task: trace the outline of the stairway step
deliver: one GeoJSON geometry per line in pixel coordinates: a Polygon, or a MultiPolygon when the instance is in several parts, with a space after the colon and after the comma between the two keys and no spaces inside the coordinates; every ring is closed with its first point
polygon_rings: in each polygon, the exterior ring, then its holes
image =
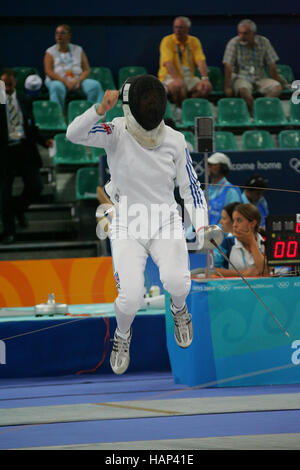
{"type": "Polygon", "coordinates": [[[4,245],[0,244],[0,256],[2,261],[32,259],[57,259],[70,258],[93,257],[99,257],[103,252],[103,244],[99,240],[91,241],[69,241],[25,242],[16,241],[16,242],[10,245],[4,245]]]}

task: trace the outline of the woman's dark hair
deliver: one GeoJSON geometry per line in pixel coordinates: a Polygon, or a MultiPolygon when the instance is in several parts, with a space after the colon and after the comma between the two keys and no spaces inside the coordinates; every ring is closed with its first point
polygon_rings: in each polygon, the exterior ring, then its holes
{"type": "Polygon", "coordinates": [[[232,221],[232,216],[233,210],[234,210],[236,206],[240,204],[240,202],[235,202],[228,204],[222,208],[224,209],[222,210],[225,210],[231,219],[232,221]]]}

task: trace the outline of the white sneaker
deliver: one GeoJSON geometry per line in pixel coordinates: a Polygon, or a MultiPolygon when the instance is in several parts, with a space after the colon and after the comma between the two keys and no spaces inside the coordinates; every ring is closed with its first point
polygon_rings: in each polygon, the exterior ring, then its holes
{"type": "Polygon", "coordinates": [[[116,328],[114,335],[114,340],[112,351],[110,357],[110,364],[112,369],[115,374],[123,374],[127,369],[129,365],[130,361],[129,349],[132,336],[132,329],[130,329],[130,334],[127,340],[118,335],[118,331],[116,328]]]}
{"type": "Polygon", "coordinates": [[[171,310],[174,321],[175,331],[174,329],[174,334],[176,342],[180,347],[185,348],[189,347],[192,341],[193,337],[193,328],[191,319],[191,315],[188,312],[186,304],[184,306],[181,310],[176,312],[174,306],[171,301],[171,310]]]}

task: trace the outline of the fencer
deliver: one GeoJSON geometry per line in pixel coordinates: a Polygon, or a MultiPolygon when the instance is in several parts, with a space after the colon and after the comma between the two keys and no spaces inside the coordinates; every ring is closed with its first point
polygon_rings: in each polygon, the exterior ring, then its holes
{"type": "Polygon", "coordinates": [[[156,77],[149,75],[141,75],[128,78],[120,92],[116,90],[107,90],[101,104],[94,105],[81,115],[75,118],[67,129],[67,139],[75,143],[87,146],[105,148],[111,179],[105,189],[114,205],[115,213],[110,226],[110,238],[114,271],[118,292],[114,305],[117,323],[110,360],[112,370],[117,374],[122,374],[127,370],[130,360],[130,343],[132,336],[132,324],[137,311],[144,305],[145,286],[144,273],[147,259],[149,254],[158,267],[164,289],[169,292],[171,299],[171,311],[173,316],[175,340],[180,347],[185,348],[191,344],[193,336],[192,320],[186,305],[186,299],[191,287],[188,253],[181,216],[178,212],[174,194],[175,181],[179,185],[180,193],[197,234],[199,248],[204,246],[208,220],[206,201],[193,167],[184,137],[181,133],[165,125],[163,118],[165,113],[167,96],[164,87],[156,77]],[[119,98],[123,101],[124,117],[118,117],[109,122],[103,123],[105,113],[114,106],[119,98]]]}

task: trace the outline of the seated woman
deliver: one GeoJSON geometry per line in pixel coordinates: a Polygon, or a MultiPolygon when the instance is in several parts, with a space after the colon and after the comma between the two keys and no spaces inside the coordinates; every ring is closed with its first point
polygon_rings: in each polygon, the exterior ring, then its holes
{"type": "Polygon", "coordinates": [[[88,78],[90,73],[90,66],[86,55],[81,46],[70,43],[71,35],[71,29],[67,24],[57,26],[55,34],[56,44],[47,49],[44,58],[44,66],[46,77],[45,84],[49,90],[50,100],[58,102],[64,111],[65,100],[67,92],[81,90],[87,98],[89,100],[96,103],[100,103],[104,95],[102,87],[98,81],[88,78]]]}
{"type": "MultiPolygon", "coordinates": [[[[233,202],[223,207],[219,224],[220,224],[223,230],[225,236],[220,248],[229,258],[232,247],[235,243],[235,239],[233,235],[233,231],[232,222],[233,224],[232,215],[233,211],[236,206],[240,204],[239,202],[233,202]]],[[[228,262],[221,254],[216,248],[214,251],[214,266],[220,268],[228,268],[228,262]]]]}
{"type": "MultiPolygon", "coordinates": [[[[265,232],[260,226],[261,216],[259,211],[253,204],[239,204],[234,208],[232,216],[233,222],[232,226],[235,242],[230,252],[229,259],[236,268],[245,276],[260,276],[268,274],[268,268],[264,252],[263,238],[261,234],[265,232]]],[[[237,273],[230,265],[228,269],[215,267],[215,272],[221,276],[226,277],[236,277],[237,273]]]]}

